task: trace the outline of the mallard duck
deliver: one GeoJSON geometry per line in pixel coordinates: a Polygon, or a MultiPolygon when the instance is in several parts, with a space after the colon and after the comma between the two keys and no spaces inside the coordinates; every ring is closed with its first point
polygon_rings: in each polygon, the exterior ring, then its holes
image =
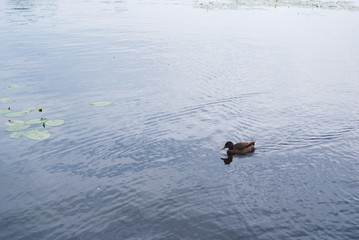
{"type": "Polygon", "coordinates": [[[229,141],[228,143],[227,141],[225,145],[221,150],[228,148],[227,153],[227,155],[231,155],[240,154],[242,155],[251,152],[255,151],[254,150],[255,141],[243,142],[238,143],[234,144],[233,143],[229,141]]]}

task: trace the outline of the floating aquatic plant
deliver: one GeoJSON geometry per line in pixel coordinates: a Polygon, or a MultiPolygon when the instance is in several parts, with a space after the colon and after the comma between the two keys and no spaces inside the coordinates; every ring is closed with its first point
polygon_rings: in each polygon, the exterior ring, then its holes
{"type": "Polygon", "coordinates": [[[9,89],[14,89],[26,87],[22,85],[13,84],[15,85],[10,85],[6,87],[9,89]]]}
{"type": "Polygon", "coordinates": [[[10,103],[14,102],[14,100],[9,98],[2,98],[1,97],[0,102],[5,103],[10,103]]]}
{"type": "Polygon", "coordinates": [[[92,106],[98,107],[110,105],[111,103],[112,102],[108,102],[104,101],[105,102],[96,102],[89,104],[92,106]]]}
{"type": "Polygon", "coordinates": [[[0,114],[9,113],[11,111],[8,109],[4,109],[6,110],[1,109],[0,112],[0,114]]]}
{"type": "Polygon", "coordinates": [[[33,130],[26,132],[22,133],[18,132],[15,132],[10,135],[10,138],[15,139],[20,138],[18,137],[24,136],[30,139],[37,140],[43,140],[47,139],[52,135],[46,130],[33,130]]]}
{"type": "Polygon", "coordinates": [[[26,122],[26,124],[31,125],[39,124],[43,124],[44,128],[45,122],[47,126],[49,126],[56,127],[61,125],[64,124],[64,120],[56,119],[58,120],[49,120],[46,118],[40,118],[36,119],[33,119],[26,122]]]}
{"type": "Polygon", "coordinates": [[[33,107],[26,107],[28,108],[24,108],[23,111],[27,112],[31,112],[37,108],[33,107]]]}
{"type": "Polygon", "coordinates": [[[64,124],[64,120],[63,120],[57,119],[59,120],[50,120],[46,121],[46,125],[49,126],[56,127],[61,125],[64,124]]]}
{"type": "Polygon", "coordinates": [[[30,139],[37,140],[43,140],[47,139],[52,135],[47,131],[49,130],[32,130],[27,132],[26,132],[22,134],[24,136],[30,139]]]}
{"type": "Polygon", "coordinates": [[[40,124],[45,122],[49,119],[45,118],[39,118],[37,119],[33,119],[26,122],[26,124],[31,125],[40,124]]]}
{"type": "Polygon", "coordinates": [[[23,133],[17,132],[13,132],[10,136],[10,138],[15,139],[19,138],[19,137],[23,136],[23,133]]]}
{"type": "MultiPolygon", "coordinates": [[[[7,117],[11,118],[16,117],[20,117],[25,115],[29,113],[30,112],[31,112],[36,108],[32,107],[26,107],[28,108],[24,108],[23,111],[19,112],[13,112],[5,114],[4,116],[7,117]]],[[[10,110],[9,108],[8,110],[10,110]]]]}
{"type": "Polygon", "coordinates": [[[21,111],[23,112],[11,112],[4,115],[6,117],[12,118],[15,117],[20,117],[25,115],[29,112],[25,111],[21,111]]]}
{"type": "Polygon", "coordinates": [[[15,124],[24,124],[24,121],[18,120],[9,120],[5,122],[5,125],[10,126],[14,125],[15,124]]]}
{"type": "Polygon", "coordinates": [[[30,127],[31,126],[24,123],[16,123],[12,125],[7,128],[6,131],[20,131],[26,129],[30,127]]]}

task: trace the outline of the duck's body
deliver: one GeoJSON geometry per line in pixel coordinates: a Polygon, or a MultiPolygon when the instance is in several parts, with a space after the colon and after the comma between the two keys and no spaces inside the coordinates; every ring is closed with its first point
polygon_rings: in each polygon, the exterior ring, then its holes
{"type": "Polygon", "coordinates": [[[255,151],[254,150],[255,141],[251,141],[247,142],[242,142],[234,144],[231,142],[226,142],[225,146],[220,150],[225,150],[223,149],[228,148],[227,153],[227,155],[231,155],[240,154],[242,155],[251,152],[255,151]]]}

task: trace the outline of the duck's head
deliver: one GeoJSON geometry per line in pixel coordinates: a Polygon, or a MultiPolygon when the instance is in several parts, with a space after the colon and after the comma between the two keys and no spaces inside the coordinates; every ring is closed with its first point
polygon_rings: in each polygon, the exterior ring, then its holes
{"type": "Polygon", "coordinates": [[[228,141],[230,142],[226,142],[225,145],[221,150],[225,150],[223,149],[227,148],[230,150],[233,150],[233,146],[234,146],[232,142],[228,141]]]}

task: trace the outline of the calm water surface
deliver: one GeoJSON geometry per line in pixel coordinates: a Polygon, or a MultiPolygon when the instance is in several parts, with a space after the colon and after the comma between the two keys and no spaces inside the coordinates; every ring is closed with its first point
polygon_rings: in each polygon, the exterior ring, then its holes
{"type": "MultiPolygon", "coordinates": [[[[359,12],[292,6],[224,9],[220,8],[202,8],[199,1],[110,1],[2,0],[0,6],[0,98],[13,98],[15,103],[0,103],[0,109],[19,111],[26,107],[43,107],[43,112],[34,111],[16,120],[25,120],[42,117],[66,120],[63,126],[47,128],[52,135],[48,140],[38,141],[26,138],[10,139],[5,122],[10,119],[1,115],[0,135],[0,239],[358,239],[359,233],[359,12]],[[252,154],[225,160],[226,154],[220,149],[226,141],[246,141],[257,140],[257,150],[252,154]],[[94,108],[89,103],[110,100],[110,106],[94,108]],[[6,87],[15,84],[25,86],[15,90],[6,87]]],[[[42,129],[40,125],[28,129],[42,129]]]]}

